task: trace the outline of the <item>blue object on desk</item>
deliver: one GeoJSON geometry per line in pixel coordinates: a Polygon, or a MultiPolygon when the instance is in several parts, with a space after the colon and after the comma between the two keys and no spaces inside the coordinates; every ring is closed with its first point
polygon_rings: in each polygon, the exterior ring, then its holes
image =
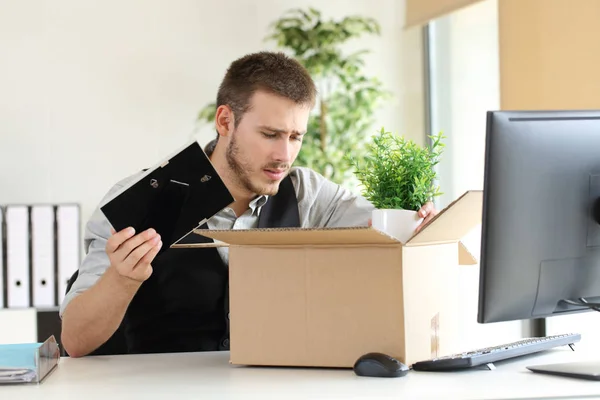
{"type": "Polygon", "coordinates": [[[0,369],[13,368],[18,369],[25,368],[35,370],[36,368],[36,362],[35,362],[37,350],[44,344],[42,343],[27,343],[23,344],[10,344],[0,345],[0,369]]]}
{"type": "Polygon", "coordinates": [[[0,345],[0,383],[8,383],[41,382],[58,364],[60,357],[59,347],[53,335],[43,343],[32,343],[8,344],[0,345]]]}

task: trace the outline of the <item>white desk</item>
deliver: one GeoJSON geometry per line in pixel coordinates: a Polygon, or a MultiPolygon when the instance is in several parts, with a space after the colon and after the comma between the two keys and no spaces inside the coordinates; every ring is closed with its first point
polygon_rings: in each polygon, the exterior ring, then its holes
{"type": "Polygon", "coordinates": [[[0,399],[80,400],[155,399],[294,399],[298,398],[321,399],[413,399],[418,398],[451,399],[559,398],[596,395],[600,396],[600,382],[580,380],[532,373],[525,369],[527,365],[588,359],[593,358],[593,352],[600,356],[600,351],[587,352],[577,349],[574,353],[566,347],[537,355],[496,364],[496,370],[481,369],[447,373],[429,373],[412,371],[403,378],[372,378],[358,377],[350,370],[290,368],[241,367],[228,364],[228,352],[87,357],[78,359],[63,358],[53,373],[40,385],[0,386],[0,399]]]}

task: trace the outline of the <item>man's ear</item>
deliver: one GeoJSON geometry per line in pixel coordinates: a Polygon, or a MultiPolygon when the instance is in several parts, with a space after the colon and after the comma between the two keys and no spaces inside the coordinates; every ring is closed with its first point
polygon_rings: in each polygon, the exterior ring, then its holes
{"type": "Polygon", "coordinates": [[[233,132],[234,124],[234,116],[232,111],[230,107],[226,105],[222,105],[217,108],[215,118],[215,123],[216,129],[220,136],[229,136],[233,132]]]}

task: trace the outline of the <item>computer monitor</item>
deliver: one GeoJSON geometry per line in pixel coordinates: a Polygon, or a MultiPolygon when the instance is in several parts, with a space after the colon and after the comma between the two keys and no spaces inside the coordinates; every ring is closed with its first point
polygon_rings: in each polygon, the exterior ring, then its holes
{"type": "Polygon", "coordinates": [[[600,302],[600,186],[600,110],[594,111],[495,111],[487,113],[487,121],[482,224],[478,323],[486,323],[540,318],[590,310],[600,302]]]}

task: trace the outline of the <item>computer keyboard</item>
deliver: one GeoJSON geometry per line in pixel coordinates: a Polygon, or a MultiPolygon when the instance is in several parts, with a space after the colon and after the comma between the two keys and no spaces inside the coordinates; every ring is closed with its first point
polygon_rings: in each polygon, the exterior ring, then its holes
{"type": "Polygon", "coordinates": [[[418,371],[445,371],[469,368],[492,363],[524,355],[527,355],[565,345],[572,345],[576,342],[580,341],[582,335],[573,333],[541,337],[535,337],[513,342],[485,348],[476,349],[472,351],[450,355],[414,363],[412,369],[418,371]]]}

